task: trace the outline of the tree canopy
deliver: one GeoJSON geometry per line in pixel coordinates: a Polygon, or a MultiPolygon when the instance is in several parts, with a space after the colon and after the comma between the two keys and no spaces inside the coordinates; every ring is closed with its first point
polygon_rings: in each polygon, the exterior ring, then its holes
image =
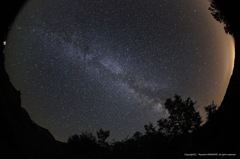
{"type": "Polygon", "coordinates": [[[199,112],[196,111],[195,106],[196,102],[193,102],[189,97],[185,100],[182,99],[180,95],[176,95],[175,94],[174,99],[168,98],[165,103],[164,105],[167,110],[168,110],[169,116],[168,118],[163,118],[158,121],[159,131],[163,134],[167,136],[175,135],[188,134],[197,129],[200,125],[202,121],[199,112]]]}
{"type": "Polygon", "coordinates": [[[205,111],[207,112],[207,121],[212,120],[213,117],[217,111],[217,106],[214,102],[213,100],[212,103],[205,107],[205,111]]]}
{"type": "Polygon", "coordinates": [[[236,4],[240,3],[236,0],[211,0],[211,3],[209,9],[214,18],[221,23],[225,24],[224,25],[225,32],[231,34],[232,36],[234,32],[238,29],[240,29],[236,26],[239,26],[237,18],[238,16],[237,11],[238,13],[238,8],[236,7],[240,6],[236,4]]]}

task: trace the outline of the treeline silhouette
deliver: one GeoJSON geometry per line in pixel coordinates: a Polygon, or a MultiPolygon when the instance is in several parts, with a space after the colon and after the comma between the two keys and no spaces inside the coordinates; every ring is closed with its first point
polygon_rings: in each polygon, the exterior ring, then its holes
{"type": "MultiPolygon", "coordinates": [[[[110,143],[106,140],[110,135],[110,131],[101,129],[96,132],[97,138],[91,133],[84,132],[78,135],[74,135],[68,138],[68,142],[65,146],[65,149],[69,156],[73,158],[82,158],[80,157],[89,158],[96,158],[100,157],[105,158],[143,158],[156,157],[156,156],[160,157],[179,156],[179,155],[183,156],[184,153],[193,151],[191,149],[193,140],[191,134],[198,130],[202,122],[201,115],[195,110],[196,102],[193,102],[190,97],[185,100],[179,95],[175,95],[173,99],[169,98],[165,101],[164,107],[168,110],[169,116],[166,118],[162,118],[157,121],[157,126],[150,122],[144,126],[145,132],[135,132],[132,137],[127,137],[120,141],[114,141],[110,143]]],[[[208,120],[211,120],[212,116],[215,114],[217,106],[212,102],[211,104],[205,107],[205,109],[208,115],[208,120]]]]}

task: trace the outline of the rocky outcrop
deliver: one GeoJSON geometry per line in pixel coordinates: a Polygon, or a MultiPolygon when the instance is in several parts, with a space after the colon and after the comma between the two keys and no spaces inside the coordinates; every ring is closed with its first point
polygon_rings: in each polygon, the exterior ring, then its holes
{"type": "MultiPolygon", "coordinates": [[[[46,159],[48,158],[55,159],[67,158],[65,153],[61,147],[59,142],[55,140],[48,130],[41,127],[34,123],[31,119],[29,115],[23,107],[21,107],[21,96],[20,92],[15,89],[11,83],[7,74],[4,67],[4,57],[3,50],[5,45],[1,44],[0,61],[0,109],[1,143],[1,156],[4,156],[4,158],[15,158],[38,159],[46,159]]],[[[20,0],[16,1],[10,0],[4,0],[1,4],[1,12],[5,13],[0,15],[2,20],[1,25],[1,43],[5,40],[9,27],[18,11],[23,4],[24,4],[26,0],[20,0]]]]}

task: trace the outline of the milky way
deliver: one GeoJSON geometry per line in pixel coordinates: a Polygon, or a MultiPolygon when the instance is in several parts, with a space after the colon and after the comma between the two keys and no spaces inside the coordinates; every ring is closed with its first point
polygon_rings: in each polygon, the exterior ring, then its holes
{"type": "Polygon", "coordinates": [[[232,39],[225,34],[221,25],[214,21],[209,12],[207,1],[178,0],[131,0],[97,0],[88,1],[82,0],[30,0],[18,15],[8,36],[7,43],[4,51],[6,59],[6,68],[12,82],[17,89],[22,91],[22,105],[29,113],[34,122],[48,129],[58,140],[66,141],[69,136],[86,131],[94,133],[101,128],[111,130],[111,138],[121,139],[138,131],[143,131],[143,125],[149,122],[155,122],[159,119],[168,115],[163,106],[165,99],[177,94],[197,100],[199,105],[198,110],[202,112],[202,108],[213,100],[219,105],[223,97],[231,74],[233,61],[229,54],[233,54],[232,48],[233,46],[232,39]]]}

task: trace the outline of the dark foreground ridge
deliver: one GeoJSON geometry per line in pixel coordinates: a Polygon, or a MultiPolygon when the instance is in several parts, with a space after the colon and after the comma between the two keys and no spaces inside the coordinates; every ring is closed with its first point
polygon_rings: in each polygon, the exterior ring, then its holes
{"type": "Polygon", "coordinates": [[[67,158],[63,150],[59,144],[49,132],[48,130],[41,127],[34,123],[29,116],[25,109],[21,107],[21,99],[20,92],[16,90],[10,82],[9,77],[6,72],[4,66],[3,42],[6,38],[8,32],[9,27],[13,21],[17,13],[26,1],[26,0],[5,0],[0,2],[1,10],[1,42],[0,65],[0,105],[1,113],[0,117],[1,133],[1,156],[5,158],[30,158],[34,159],[53,158],[67,158]]]}
{"type": "MultiPolygon", "coordinates": [[[[39,126],[32,121],[25,109],[21,107],[21,93],[15,89],[11,83],[4,67],[4,56],[3,51],[5,45],[1,44],[0,63],[0,102],[1,134],[2,138],[1,143],[1,155],[7,158],[21,158],[38,159],[55,158],[57,159],[74,158],[144,158],[163,157],[175,156],[182,157],[189,155],[194,155],[203,156],[213,153],[212,155],[226,154],[230,155],[233,154],[238,155],[237,147],[240,147],[238,140],[239,138],[239,132],[237,126],[237,109],[239,101],[240,90],[238,86],[240,79],[240,37],[238,19],[238,11],[240,7],[238,1],[234,0],[213,0],[212,5],[210,10],[216,20],[224,23],[226,32],[231,34],[234,38],[235,42],[235,67],[224,99],[220,107],[211,119],[203,126],[188,134],[188,132],[177,134],[178,131],[171,131],[176,133],[174,136],[165,136],[161,134],[164,132],[171,132],[170,129],[158,130],[151,124],[145,125],[145,134],[136,132],[133,137],[111,144],[107,143],[106,139],[109,135],[109,131],[100,130],[97,135],[98,140],[92,135],[87,133],[79,135],[75,135],[69,138],[68,143],[63,143],[55,140],[48,130],[39,126]]],[[[26,0],[4,0],[1,4],[1,11],[5,13],[1,15],[1,42],[5,41],[9,27],[13,21],[17,13],[26,0]]],[[[158,121],[158,124],[171,123],[166,121],[158,121]]]]}

